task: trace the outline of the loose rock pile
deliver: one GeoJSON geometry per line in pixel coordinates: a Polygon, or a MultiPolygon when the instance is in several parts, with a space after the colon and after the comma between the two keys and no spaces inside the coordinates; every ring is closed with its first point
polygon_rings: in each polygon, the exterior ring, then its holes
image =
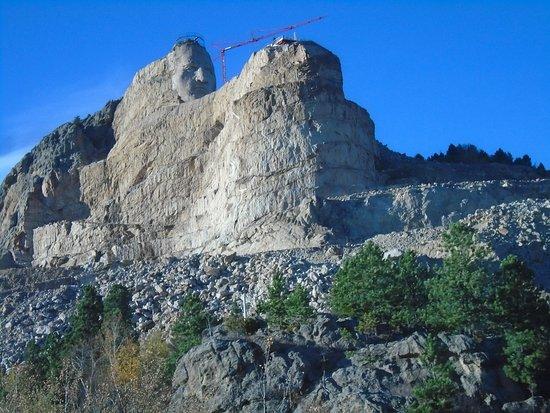
{"type": "Polygon", "coordinates": [[[42,340],[46,334],[55,331],[65,331],[70,313],[82,285],[92,283],[97,285],[104,296],[113,284],[119,283],[128,287],[133,294],[131,304],[134,314],[134,321],[139,332],[144,333],[154,327],[167,329],[176,315],[181,297],[187,292],[197,292],[208,305],[210,311],[222,315],[235,303],[252,314],[260,297],[264,294],[273,274],[278,271],[285,275],[291,288],[297,283],[304,285],[310,292],[313,307],[318,310],[326,310],[325,296],[330,285],[331,278],[341,261],[341,249],[333,247],[322,249],[285,251],[243,256],[229,255],[222,256],[196,255],[188,258],[138,262],[127,265],[117,264],[104,269],[90,267],[81,269],[58,271],[58,276],[49,281],[19,289],[4,290],[0,295],[0,314],[2,322],[0,333],[0,350],[1,364],[7,366],[21,360],[22,351],[30,339],[42,340]],[[68,273],[73,275],[63,277],[68,273]]]}
{"type": "MultiPolygon", "coordinates": [[[[481,241],[492,247],[496,257],[502,259],[511,254],[517,255],[527,262],[535,272],[537,283],[546,289],[550,289],[550,199],[526,199],[492,206],[487,209],[480,209],[460,220],[476,229],[481,241]]],[[[441,240],[441,235],[445,229],[442,225],[432,228],[425,228],[379,235],[372,238],[374,242],[393,255],[398,255],[409,248],[419,254],[438,259],[444,257],[444,250],[441,240]]]]}

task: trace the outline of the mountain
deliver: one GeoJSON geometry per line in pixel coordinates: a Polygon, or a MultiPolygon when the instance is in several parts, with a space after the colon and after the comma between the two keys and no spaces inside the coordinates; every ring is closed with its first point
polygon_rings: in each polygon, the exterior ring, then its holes
{"type": "MultiPolygon", "coordinates": [[[[234,301],[246,302],[251,312],[265,294],[273,273],[283,273],[292,285],[303,285],[310,295],[313,310],[329,312],[328,293],[337,269],[369,239],[382,248],[388,260],[412,249],[431,267],[448,255],[441,237],[450,223],[460,221],[477,230],[480,242],[492,248],[492,263],[512,254],[520,256],[535,272],[537,285],[550,290],[549,240],[550,181],[529,165],[492,162],[469,164],[412,158],[391,150],[376,139],[374,123],[366,110],[345,98],[339,57],[314,42],[282,40],[253,53],[238,76],[217,89],[212,61],[206,49],[196,40],[179,41],[164,57],[139,70],[121,100],[112,101],[96,114],[64,124],[45,137],[6,177],[0,191],[0,311],[2,318],[0,357],[6,367],[19,363],[28,340],[43,341],[51,332],[67,332],[71,308],[85,284],[96,284],[103,296],[112,285],[120,283],[132,290],[131,302],[136,330],[144,336],[152,330],[168,331],[178,312],[178,301],[190,290],[198,293],[213,314],[225,315],[234,301]]],[[[282,351],[289,369],[305,363],[315,370],[314,386],[322,386],[319,361],[325,343],[343,364],[346,347],[336,343],[337,321],[329,319],[330,328],[319,325],[320,337],[306,330],[282,351]],[[313,351],[302,351],[307,340],[313,341],[313,351]],[[299,353],[293,362],[287,362],[292,352],[299,353]]],[[[410,386],[398,383],[404,376],[395,376],[384,383],[380,401],[357,397],[358,406],[397,408],[407,402],[401,392],[410,393],[410,386]]],[[[258,356],[258,339],[220,338],[220,352],[230,354],[227,339],[233,348],[242,347],[238,363],[247,366],[246,380],[254,381],[259,372],[249,363],[258,356]]],[[[201,406],[198,411],[226,411],[228,400],[213,407],[194,392],[180,388],[172,400],[172,411],[201,406]]],[[[394,341],[362,352],[378,352],[386,363],[398,362],[402,375],[410,374],[406,360],[420,356],[390,353],[410,339],[393,337],[394,341]]],[[[196,362],[205,353],[214,372],[218,361],[209,359],[212,348],[205,345],[184,358],[175,377],[178,386],[197,377],[181,373],[184,368],[202,369],[196,362]]],[[[450,352],[468,360],[478,351],[490,352],[491,343],[470,343],[470,338],[453,337],[469,343],[467,349],[451,350],[452,342],[441,336],[450,352]]],[[[348,378],[341,366],[331,366],[344,383],[364,374],[377,376],[374,370],[363,371],[356,359],[348,378]]],[[[497,405],[527,398],[523,392],[508,384],[497,405]]],[[[305,411],[316,403],[313,392],[299,404],[305,411]]],[[[466,382],[484,369],[478,362],[475,372],[462,370],[466,382]]],[[[334,399],[323,407],[336,412],[339,399],[334,399]]],[[[486,385],[478,382],[469,397],[486,385]]],[[[425,344],[425,333],[412,339],[425,344]]],[[[474,406],[486,403],[476,394],[474,406]]]]}

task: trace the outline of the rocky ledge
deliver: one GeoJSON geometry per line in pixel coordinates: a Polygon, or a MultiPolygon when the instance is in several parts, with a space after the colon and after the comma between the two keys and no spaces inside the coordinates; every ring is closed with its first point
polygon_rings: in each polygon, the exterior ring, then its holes
{"type": "MultiPolygon", "coordinates": [[[[356,327],[350,319],[337,319],[327,314],[321,314],[309,324],[303,325],[293,333],[261,327],[251,335],[235,333],[223,326],[205,330],[202,344],[192,349],[180,360],[173,378],[174,393],[168,412],[346,412],[353,413],[403,411],[411,402],[412,388],[427,377],[428,371],[422,356],[426,351],[427,336],[419,331],[404,337],[367,336],[350,332],[356,327]]],[[[506,378],[502,370],[503,361],[499,355],[501,344],[496,338],[477,342],[468,336],[439,334],[436,339],[450,362],[461,388],[454,404],[455,412],[548,412],[550,408],[547,402],[539,398],[529,398],[528,392],[506,378]]]]}

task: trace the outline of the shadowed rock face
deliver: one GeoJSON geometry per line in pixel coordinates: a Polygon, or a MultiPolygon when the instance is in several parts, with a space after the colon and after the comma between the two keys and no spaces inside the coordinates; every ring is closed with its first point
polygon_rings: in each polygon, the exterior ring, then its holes
{"type": "MultiPolygon", "coordinates": [[[[413,388],[428,378],[429,370],[421,360],[427,349],[427,335],[416,332],[408,336],[383,341],[357,334],[354,340],[345,339],[341,332],[354,324],[349,319],[337,320],[332,316],[321,314],[291,334],[263,328],[248,336],[229,331],[223,326],[205,332],[202,344],[190,350],[179,360],[172,382],[174,391],[167,411],[171,413],[196,412],[283,412],[287,413],[322,412],[378,413],[407,411],[413,388]]],[[[453,412],[524,412],[543,412],[547,403],[542,398],[519,401],[529,397],[528,392],[507,378],[502,369],[503,360],[499,355],[501,344],[491,339],[476,343],[470,336],[441,333],[434,338],[452,365],[454,373],[458,376],[459,394],[453,398],[453,412]]]]}
{"type": "Polygon", "coordinates": [[[62,220],[76,220],[86,218],[89,214],[89,207],[80,200],[80,168],[105,157],[115,142],[111,125],[118,100],[108,103],[102,110],[81,121],[74,121],[61,126],[48,135],[14,167],[5,179],[0,189],[0,268],[29,264],[33,253],[33,230],[46,224],[62,220]]]}
{"type": "Polygon", "coordinates": [[[194,99],[200,98],[215,91],[216,86],[215,71],[210,57],[206,49],[196,42],[191,40],[183,42],[177,43],[167,57],[172,73],[172,88],[176,91],[183,103],[194,99]]]}

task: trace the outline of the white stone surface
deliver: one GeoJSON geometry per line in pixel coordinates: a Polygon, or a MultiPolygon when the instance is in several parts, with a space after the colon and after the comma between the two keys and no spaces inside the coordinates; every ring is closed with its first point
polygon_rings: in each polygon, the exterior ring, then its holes
{"type": "MultiPolygon", "coordinates": [[[[239,76],[218,90],[199,99],[183,102],[174,83],[174,52],[139,71],[117,109],[113,125],[116,143],[106,159],[84,168],[80,177],[84,201],[90,206],[91,219],[69,231],[61,224],[37,232],[35,258],[41,259],[44,244],[68,236],[62,243],[79,245],[82,238],[97,240],[99,247],[117,237],[109,228],[123,226],[143,228],[139,240],[158,252],[166,253],[232,250],[250,252],[320,244],[325,230],[316,227],[308,209],[313,198],[339,195],[366,190],[375,182],[374,159],[375,151],[374,126],[367,112],[344,98],[339,60],[332,53],[312,42],[297,43],[266,47],[252,56],[239,76]]],[[[191,64],[206,66],[204,52],[191,64]]]]}

